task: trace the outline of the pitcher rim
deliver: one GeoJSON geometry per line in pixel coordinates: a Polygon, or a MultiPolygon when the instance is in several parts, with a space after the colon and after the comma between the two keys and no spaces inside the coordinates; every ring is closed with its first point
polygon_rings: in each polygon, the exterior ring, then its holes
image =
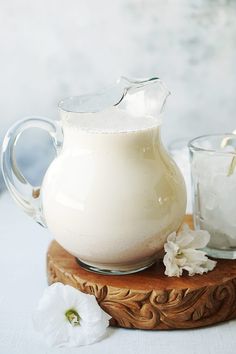
{"type": "Polygon", "coordinates": [[[164,107],[166,100],[170,93],[166,86],[160,78],[156,76],[149,78],[129,78],[125,76],[121,76],[116,82],[116,84],[105,87],[99,92],[93,92],[85,94],[79,95],[71,95],[64,98],[59,101],[57,105],[58,109],[64,112],[70,113],[89,114],[98,113],[110,108],[118,106],[131,88],[144,86],[149,83],[153,83],[157,82],[161,83],[161,84],[166,91],[166,96],[163,102],[164,107]],[[75,109],[73,110],[64,106],[71,101],[77,99],[77,100],[81,99],[82,100],[88,98],[105,95],[109,89],[115,89],[115,87],[119,88],[123,81],[129,83],[129,86],[121,87],[120,91],[120,95],[110,104],[101,109],[92,110],[83,110],[75,109]]]}

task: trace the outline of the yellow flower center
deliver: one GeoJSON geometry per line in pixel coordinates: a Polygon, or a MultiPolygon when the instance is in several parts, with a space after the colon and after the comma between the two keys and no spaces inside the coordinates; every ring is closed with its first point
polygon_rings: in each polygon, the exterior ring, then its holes
{"type": "Polygon", "coordinates": [[[80,325],[80,317],[77,311],[73,309],[68,309],[65,313],[65,315],[67,319],[71,324],[74,327],[80,325]]]}

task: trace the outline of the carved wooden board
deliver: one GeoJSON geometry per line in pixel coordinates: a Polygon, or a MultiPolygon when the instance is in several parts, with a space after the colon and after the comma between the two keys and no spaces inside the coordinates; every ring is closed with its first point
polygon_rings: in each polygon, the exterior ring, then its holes
{"type": "MultiPolygon", "coordinates": [[[[47,257],[48,279],[49,285],[57,281],[74,286],[85,293],[94,294],[101,307],[112,316],[111,325],[128,328],[151,329],[177,329],[201,327],[231,319],[236,318],[236,261],[226,260],[219,260],[215,269],[207,274],[190,277],[186,275],[179,278],[175,277],[170,278],[164,275],[164,267],[161,262],[142,272],[130,275],[117,276],[111,275],[102,275],[89,272],[80,267],[77,263],[75,258],[63,249],[57,242],[53,241],[49,248],[47,257]]],[[[192,224],[191,216],[186,216],[185,222],[192,224]]]]}

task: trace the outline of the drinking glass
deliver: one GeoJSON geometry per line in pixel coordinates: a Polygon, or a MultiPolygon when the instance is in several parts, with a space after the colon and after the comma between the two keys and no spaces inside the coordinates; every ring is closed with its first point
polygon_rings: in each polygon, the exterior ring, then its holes
{"type": "Polygon", "coordinates": [[[217,134],[213,135],[207,135],[195,138],[189,142],[189,146],[191,161],[192,186],[193,194],[193,214],[195,229],[207,230],[211,236],[210,240],[205,250],[209,256],[228,259],[236,259],[236,135],[232,134],[217,134]]]}

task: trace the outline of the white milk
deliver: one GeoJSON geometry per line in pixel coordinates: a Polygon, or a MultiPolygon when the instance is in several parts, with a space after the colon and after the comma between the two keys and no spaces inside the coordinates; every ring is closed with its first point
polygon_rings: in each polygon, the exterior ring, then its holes
{"type": "Polygon", "coordinates": [[[160,141],[159,132],[159,123],[152,118],[144,117],[131,117],[113,107],[105,112],[93,114],[64,113],[62,117],[62,123],[64,134],[64,144],[60,154],[49,167],[44,179],[42,189],[42,198],[43,212],[49,229],[57,240],[64,248],[84,262],[99,268],[125,270],[135,269],[151,264],[161,250],[168,234],[176,230],[182,221],[186,206],[186,195],[184,181],[177,167],[164,150],[160,141]]]}

